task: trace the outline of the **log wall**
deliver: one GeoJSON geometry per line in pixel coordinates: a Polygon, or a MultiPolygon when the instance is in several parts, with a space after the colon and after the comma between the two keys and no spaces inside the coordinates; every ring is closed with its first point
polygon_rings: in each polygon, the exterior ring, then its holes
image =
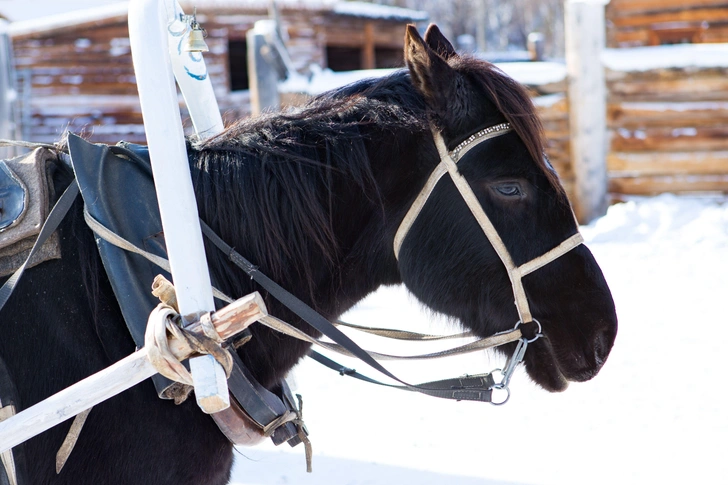
{"type": "MultiPolygon", "coordinates": [[[[56,142],[65,130],[89,134],[92,141],[114,143],[120,140],[144,143],[145,138],[130,50],[126,15],[122,14],[47,30],[25,31],[13,36],[13,49],[19,80],[19,112],[23,113],[22,134],[25,140],[56,142]]],[[[368,61],[376,63],[376,58],[370,55],[378,49],[402,49],[406,20],[350,17],[319,9],[285,9],[281,11],[282,30],[288,35],[287,46],[295,67],[304,73],[313,63],[326,67],[326,45],[359,45],[369,54],[368,61]]],[[[268,16],[267,10],[250,8],[246,10],[220,10],[197,17],[208,33],[206,41],[210,49],[205,55],[205,60],[224,119],[228,122],[250,115],[250,99],[248,90],[231,92],[228,41],[245,40],[245,35],[255,22],[268,16]]],[[[183,112],[187,132],[191,132],[191,124],[183,112]]]]}
{"type": "Polygon", "coordinates": [[[608,125],[611,141],[607,162],[610,178],[610,191],[617,194],[639,194],[643,195],[671,192],[677,193],[715,191],[728,192],[728,77],[728,68],[688,68],[657,69],[633,72],[606,71],[609,94],[608,109],[608,125]]]}

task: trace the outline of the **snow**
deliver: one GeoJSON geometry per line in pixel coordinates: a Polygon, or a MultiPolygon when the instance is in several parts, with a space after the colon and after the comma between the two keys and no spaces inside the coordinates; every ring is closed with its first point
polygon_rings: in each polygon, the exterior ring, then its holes
{"type": "Polygon", "coordinates": [[[126,16],[128,11],[128,2],[106,2],[100,1],[96,7],[89,8],[85,5],[81,8],[74,10],[66,9],[55,13],[53,7],[43,15],[27,16],[23,13],[22,17],[18,17],[18,21],[12,22],[9,27],[9,32],[11,36],[15,36],[29,34],[34,32],[72,27],[81,23],[99,21],[115,17],[126,16]]]}
{"type": "Polygon", "coordinates": [[[531,99],[536,107],[544,108],[548,108],[552,107],[560,102],[564,101],[566,99],[566,95],[562,93],[553,94],[538,96],[531,99]]]}
{"type": "Polygon", "coordinates": [[[62,1],[54,0],[0,0],[0,14],[6,17],[11,21],[21,21],[67,13],[120,2],[120,0],[66,0],[62,1]]]}
{"type": "Polygon", "coordinates": [[[621,103],[622,108],[626,110],[632,110],[658,112],[666,112],[671,111],[676,112],[699,111],[721,111],[728,110],[728,102],[714,101],[702,101],[690,102],[627,102],[621,103]]]}
{"type": "MultiPolygon", "coordinates": [[[[311,65],[311,78],[307,79],[302,76],[295,76],[279,84],[279,91],[287,93],[305,93],[311,95],[315,95],[369,78],[380,78],[394,73],[398,69],[376,69],[336,72],[326,69],[322,69],[317,65],[311,65]]],[[[564,81],[566,77],[566,68],[564,64],[553,62],[509,62],[496,64],[502,71],[520,83],[533,86],[549,84],[564,81]]],[[[562,99],[557,96],[544,96],[542,101],[547,105],[555,103],[562,99]]]]}
{"type": "Polygon", "coordinates": [[[287,80],[279,84],[279,91],[291,93],[305,93],[311,95],[316,95],[353,83],[366,79],[385,77],[397,71],[397,69],[368,69],[352,71],[335,72],[329,69],[322,69],[317,65],[312,65],[310,69],[312,74],[310,80],[302,76],[293,76],[287,80]]]}
{"type": "Polygon", "coordinates": [[[428,20],[429,16],[426,12],[422,11],[403,8],[363,2],[352,1],[350,2],[339,2],[334,5],[333,12],[339,14],[361,17],[397,20],[407,20],[421,22],[428,20]]]}
{"type": "Polygon", "coordinates": [[[522,84],[534,86],[542,85],[561,82],[565,80],[567,75],[566,65],[558,62],[506,62],[496,64],[501,70],[522,84]]]}
{"type": "Polygon", "coordinates": [[[728,68],[728,43],[717,44],[684,44],[616,49],[605,49],[602,55],[603,64],[609,69],[614,71],[631,72],[647,71],[657,69],[700,68],[728,68]]]}
{"type": "MultiPolygon", "coordinates": [[[[724,197],[680,197],[668,194],[653,198],[638,198],[610,207],[608,215],[581,229],[589,247],[602,267],[616,302],[620,327],[615,346],[602,372],[590,382],[573,384],[562,394],[550,394],[534,386],[520,369],[512,381],[512,399],[504,406],[452,402],[380,388],[336,375],[313,362],[304,362],[295,371],[296,384],[304,399],[304,415],[314,446],[313,474],[306,475],[303,448],[275,447],[269,444],[239,450],[231,482],[236,485],[382,485],[405,484],[432,485],[578,485],[707,484],[728,483],[728,415],[725,411],[724,347],[728,336],[724,306],[728,281],[728,199],[724,197]]],[[[400,287],[382,289],[363,301],[345,317],[354,323],[413,328],[428,332],[456,331],[453,325],[433,317],[400,287]]],[[[386,365],[412,381],[491,370],[504,362],[491,354],[480,353],[437,363],[386,365]]],[[[360,339],[367,347],[382,348],[376,340],[360,339]]]]}
{"type": "MultiPolygon", "coordinates": [[[[60,2],[56,0],[0,0],[0,15],[7,17],[15,25],[12,27],[23,33],[30,31],[58,28],[81,22],[90,21],[126,14],[128,10],[128,1],[112,0],[65,0],[60,2]],[[18,23],[23,24],[16,27],[18,23]]],[[[344,2],[340,0],[277,0],[278,8],[320,9],[338,14],[370,18],[424,22],[429,16],[423,11],[358,2],[344,2]]],[[[180,0],[179,4],[190,10],[195,6],[202,15],[208,9],[268,9],[270,0],[180,0]]]]}

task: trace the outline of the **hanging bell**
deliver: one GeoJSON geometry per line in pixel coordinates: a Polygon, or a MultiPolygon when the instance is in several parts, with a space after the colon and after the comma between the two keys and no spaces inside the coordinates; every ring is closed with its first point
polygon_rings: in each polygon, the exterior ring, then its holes
{"type": "Polygon", "coordinates": [[[194,19],[190,25],[191,29],[183,49],[186,52],[208,52],[209,48],[204,40],[206,36],[206,31],[194,19]]]}

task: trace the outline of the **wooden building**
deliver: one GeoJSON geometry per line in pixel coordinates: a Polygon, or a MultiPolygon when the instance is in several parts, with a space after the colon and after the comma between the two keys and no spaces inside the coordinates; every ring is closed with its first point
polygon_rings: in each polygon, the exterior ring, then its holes
{"type": "MultiPolygon", "coordinates": [[[[18,135],[27,140],[54,141],[66,130],[89,133],[93,141],[114,142],[121,140],[141,142],[145,139],[129,45],[126,4],[122,3],[51,17],[13,23],[10,27],[18,89],[19,112],[22,116],[18,135]]],[[[278,0],[281,28],[296,69],[305,74],[313,63],[336,71],[401,66],[405,24],[427,21],[427,14],[419,11],[354,2],[327,0],[278,0]]],[[[204,55],[209,74],[226,120],[238,119],[250,113],[246,33],[257,20],[268,18],[268,0],[198,0],[180,2],[188,14],[196,5],[198,20],[207,31],[210,51],[204,55]]]]}

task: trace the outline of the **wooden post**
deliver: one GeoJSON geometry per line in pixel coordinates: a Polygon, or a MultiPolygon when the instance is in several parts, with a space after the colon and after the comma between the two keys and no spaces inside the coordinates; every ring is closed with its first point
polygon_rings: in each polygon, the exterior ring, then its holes
{"type": "Polygon", "coordinates": [[[258,21],[253,29],[249,30],[246,35],[248,54],[248,61],[249,83],[251,103],[251,111],[253,115],[257,115],[267,109],[276,111],[280,106],[280,97],[278,90],[279,75],[274,64],[272,47],[267,40],[267,36],[275,24],[270,24],[270,21],[258,21]]]}
{"type": "Polygon", "coordinates": [[[366,22],[364,26],[364,44],[362,50],[362,69],[376,69],[375,37],[374,26],[373,22],[366,22]]]}
{"type": "MultiPolygon", "coordinates": [[[[0,18],[0,138],[7,139],[15,139],[15,123],[13,105],[15,96],[14,75],[14,70],[12,56],[12,47],[8,32],[9,22],[0,18]]],[[[0,149],[0,158],[9,158],[16,155],[16,150],[13,146],[0,149]]]]}
{"type": "Polygon", "coordinates": [[[569,86],[568,90],[570,110],[571,156],[575,179],[575,194],[574,207],[577,218],[581,223],[586,223],[605,214],[608,205],[607,192],[608,183],[606,163],[606,156],[608,145],[606,126],[606,90],[604,70],[601,59],[602,52],[605,46],[605,6],[610,0],[567,0],[565,7],[566,47],[566,57],[569,86]]]}

